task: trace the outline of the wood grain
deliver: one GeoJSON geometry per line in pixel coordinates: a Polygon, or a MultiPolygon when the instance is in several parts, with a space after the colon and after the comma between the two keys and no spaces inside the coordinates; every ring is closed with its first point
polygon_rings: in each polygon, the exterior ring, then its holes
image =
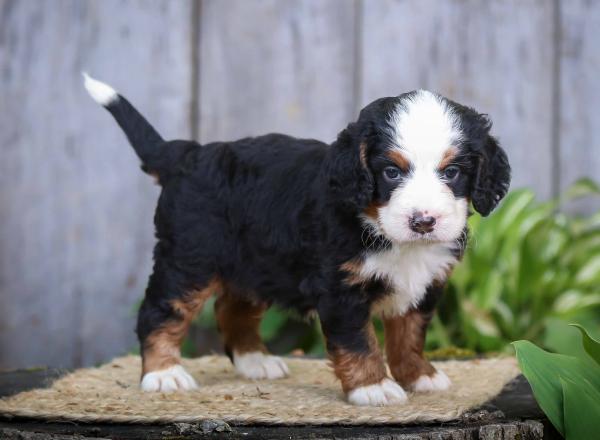
{"type": "Polygon", "coordinates": [[[382,96],[392,96],[418,88],[433,90],[461,103],[475,107],[478,111],[489,114],[494,123],[493,133],[497,134],[507,151],[514,170],[512,188],[532,185],[543,199],[551,195],[552,146],[551,137],[552,109],[552,23],[553,4],[549,1],[492,0],[483,2],[475,0],[457,1],[407,1],[385,0],[376,2],[363,1],[362,49],[362,89],[360,105],[382,96]]]}
{"type": "Polygon", "coordinates": [[[92,101],[83,88],[80,72],[85,69],[124,92],[166,137],[189,135],[190,65],[189,2],[151,1],[107,1],[91,2],[46,0],[37,2],[9,1],[0,2],[0,144],[2,151],[0,169],[0,368],[35,365],[71,366],[96,363],[135,347],[134,306],[143,294],[150,268],[153,239],[152,215],[158,190],[150,178],[140,172],[138,159],[110,115],[92,101]]]}
{"type": "Polygon", "coordinates": [[[329,1],[307,0],[288,2],[273,0],[256,1],[236,0],[208,0],[203,2],[200,38],[200,133],[202,141],[228,140],[274,132],[331,141],[354,116],[354,36],[355,12],[354,1],[338,0],[329,1]]]}
{"type": "MultiPolygon", "coordinates": [[[[560,96],[558,102],[560,106],[560,124],[559,129],[560,143],[558,177],[561,188],[565,188],[582,176],[592,177],[600,182],[600,113],[598,109],[600,102],[600,87],[598,81],[600,66],[600,2],[595,1],[575,0],[567,2],[560,2],[560,10],[561,38],[559,50],[560,72],[560,96]]],[[[569,205],[571,211],[592,213],[600,208],[600,197],[593,200],[587,200],[569,205]]]]}

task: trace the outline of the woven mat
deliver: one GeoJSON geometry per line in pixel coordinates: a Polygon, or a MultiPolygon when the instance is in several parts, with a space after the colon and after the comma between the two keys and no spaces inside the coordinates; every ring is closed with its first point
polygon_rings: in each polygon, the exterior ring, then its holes
{"type": "Polygon", "coordinates": [[[140,357],[127,355],[98,368],[78,370],[54,382],[51,388],[23,392],[11,397],[0,399],[0,414],[52,420],[64,420],[88,422],[162,423],[183,422],[196,422],[208,419],[219,419],[235,424],[395,424],[453,420],[470,409],[478,406],[498,394],[504,385],[519,373],[514,358],[436,362],[435,366],[444,370],[454,385],[446,392],[410,394],[407,404],[384,407],[357,407],[345,403],[339,384],[326,360],[286,359],[291,372],[290,377],[273,381],[254,381],[242,379],[235,375],[228,359],[220,356],[208,356],[191,360],[185,359],[182,364],[198,381],[200,388],[196,391],[181,393],[144,393],[138,390],[140,357]]]}

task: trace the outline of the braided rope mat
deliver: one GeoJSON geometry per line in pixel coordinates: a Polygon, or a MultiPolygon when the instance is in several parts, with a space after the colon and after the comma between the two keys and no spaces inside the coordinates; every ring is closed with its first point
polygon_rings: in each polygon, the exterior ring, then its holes
{"type": "Polygon", "coordinates": [[[220,419],[233,424],[349,424],[396,424],[453,420],[470,409],[478,406],[498,394],[504,385],[519,373],[514,358],[435,362],[452,380],[454,386],[443,392],[410,394],[407,404],[384,407],[358,407],[346,404],[339,384],[326,360],[286,359],[291,373],[290,377],[272,381],[251,381],[236,376],[228,359],[221,356],[208,356],[196,359],[184,359],[182,363],[200,384],[199,390],[182,393],[144,393],[139,390],[140,358],[136,356],[120,357],[98,368],[80,369],[54,382],[51,388],[23,392],[11,397],[0,399],[0,414],[7,416],[20,416],[50,420],[65,420],[85,422],[156,423],[196,422],[208,419],[220,419]]]}

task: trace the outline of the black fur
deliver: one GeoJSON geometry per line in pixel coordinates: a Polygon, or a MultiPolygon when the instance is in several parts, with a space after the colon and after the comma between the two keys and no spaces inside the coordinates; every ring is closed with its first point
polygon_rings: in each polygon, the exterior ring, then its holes
{"type": "MultiPolygon", "coordinates": [[[[137,331],[142,344],[147,335],[167,321],[181,319],[171,308],[169,301],[206,286],[215,276],[224,281],[228,289],[239,295],[303,312],[318,311],[329,349],[340,348],[357,351],[368,350],[368,342],[363,330],[370,317],[370,305],[387,292],[384,283],[375,280],[365,285],[348,285],[340,265],[365,253],[365,245],[361,239],[365,227],[358,217],[371,202],[386,202],[393,188],[381,179],[381,171],[389,162],[384,153],[394,139],[387,121],[395,107],[412,94],[380,99],[363,109],[357,122],[349,124],[331,145],[308,139],[298,139],[279,134],[202,145],[189,141],[165,141],[122,96],[108,107],[126,133],[148,172],[158,174],[162,188],[155,216],[157,242],[154,252],[154,268],[139,315],[137,331]]],[[[471,197],[476,210],[486,216],[506,192],[509,179],[509,169],[505,154],[490,135],[488,119],[466,107],[449,101],[460,118],[466,138],[456,162],[463,172],[450,186],[456,197],[471,197]]],[[[432,287],[421,307],[428,314],[442,287],[432,287]]],[[[457,254],[462,253],[464,243],[457,242],[457,254]]],[[[390,244],[382,237],[381,249],[390,244]]]]}
{"type": "Polygon", "coordinates": [[[480,114],[473,109],[449,100],[446,100],[453,110],[459,116],[461,123],[461,130],[465,135],[461,151],[463,161],[461,165],[471,176],[469,188],[463,188],[462,194],[471,198],[474,209],[483,216],[487,216],[507,193],[511,178],[511,171],[506,154],[499,145],[497,140],[489,133],[492,125],[487,115],[480,114]]]}

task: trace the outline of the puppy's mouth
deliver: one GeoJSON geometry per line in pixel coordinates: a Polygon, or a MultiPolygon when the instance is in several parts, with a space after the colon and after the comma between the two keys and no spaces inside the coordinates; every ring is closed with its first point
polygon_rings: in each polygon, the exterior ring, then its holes
{"type": "Polygon", "coordinates": [[[390,234],[385,231],[384,228],[380,228],[379,232],[382,239],[386,240],[392,244],[392,243],[400,245],[415,244],[427,244],[440,243],[444,241],[438,235],[435,231],[420,233],[409,231],[406,232],[400,236],[390,234]]]}
{"type": "Polygon", "coordinates": [[[408,236],[406,242],[427,243],[439,243],[443,241],[436,235],[435,231],[422,233],[413,232],[411,231],[408,236]]]}
{"type": "Polygon", "coordinates": [[[361,239],[364,245],[369,249],[385,249],[393,245],[422,245],[444,243],[454,241],[453,239],[446,239],[440,236],[439,231],[436,229],[429,231],[418,232],[408,229],[398,231],[394,234],[387,231],[385,225],[377,218],[374,222],[372,218],[371,221],[364,223],[364,229],[361,239]]]}

